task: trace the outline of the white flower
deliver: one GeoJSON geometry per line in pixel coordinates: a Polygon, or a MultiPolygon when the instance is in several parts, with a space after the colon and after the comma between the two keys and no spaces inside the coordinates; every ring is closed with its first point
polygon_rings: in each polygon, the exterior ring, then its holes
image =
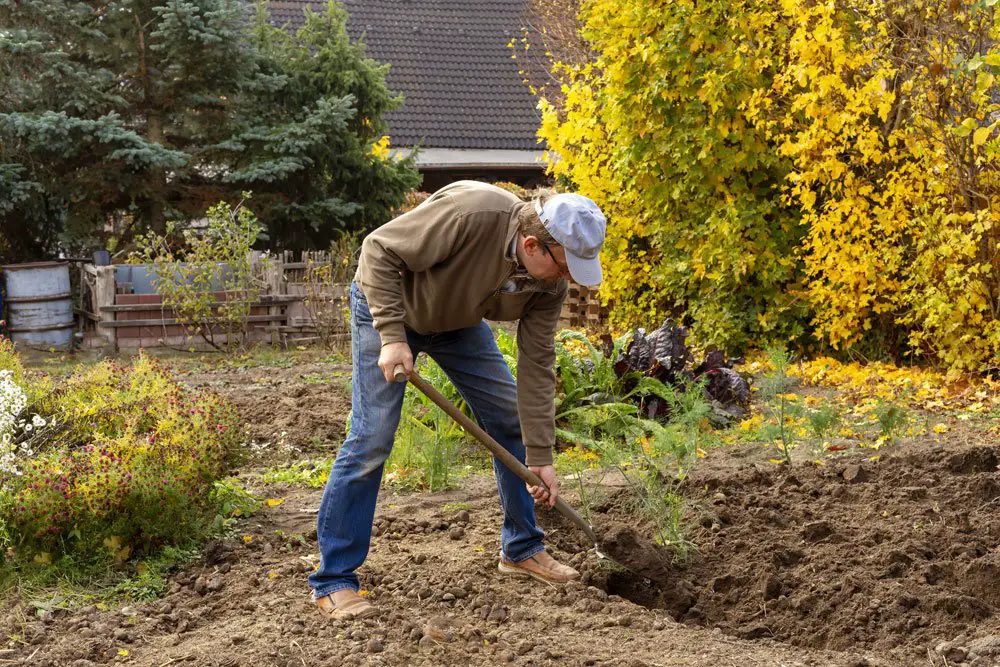
{"type": "Polygon", "coordinates": [[[27,395],[13,380],[13,373],[9,371],[0,371],[0,438],[10,435],[18,425],[19,418],[27,405],[27,395]]]}
{"type": "Polygon", "coordinates": [[[46,426],[46,422],[40,415],[36,414],[32,418],[32,423],[34,427],[39,428],[46,426]]]}

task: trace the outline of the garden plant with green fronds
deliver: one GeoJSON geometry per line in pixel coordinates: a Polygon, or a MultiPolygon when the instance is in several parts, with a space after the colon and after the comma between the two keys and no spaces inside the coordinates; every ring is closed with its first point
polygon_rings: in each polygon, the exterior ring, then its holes
{"type": "Polygon", "coordinates": [[[616,469],[627,482],[635,509],[651,523],[658,542],[673,549],[678,558],[684,558],[692,547],[685,535],[683,520],[683,499],[679,490],[699,456],[712,445],[714,439],[707,421],[711,408],[700,391],[690,390],[666,394],[672,417],[671,422],[665,424],[635,416],[619,420],[620,431],[608,431],[601,437],[592,439],[589,444],[597,449],[602,465],[616,469]]]}
{"type": "Polygon", "coordinates": [[[800,403],[791,399],[787,392],[792,381],[788,374],[790,363],[787,353],[783,348],[771,347],[766,351],[773,371],[765,375],[762,384],[761,397],[764,407],[765,421],[761,429],[762,434],[769,440],[779,456],[775,461],[788,465],[792,465],[792,451],[797,446],[798,428],[798,420],[802,417],[803,407],[800,403]]]}
{"type": "Polygon", "coordinates": [[[878,444],[893,444],[905,431],[911,420],[910,412],[906,408],[891,402],[880,401],[875,410],[875,415],[879,428],[878,444]]]}

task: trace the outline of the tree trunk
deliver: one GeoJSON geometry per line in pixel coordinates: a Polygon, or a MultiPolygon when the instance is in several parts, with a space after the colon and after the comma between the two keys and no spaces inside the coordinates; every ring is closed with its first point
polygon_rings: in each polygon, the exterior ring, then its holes
{"type": "MultiPolygon", "coordinates": [[[[164,202],[166,190],[166,175],[163,167],[155,167],[150,170],[150,199],[148,208],[149,224],[151,230],[161,235],[166,231],[166,220],[164,202]]],[[[147,113],[147,140],[160,145],[164,145],[163,119],[157,111],[150,109],[147,113]]]]}
{"type": "MultiPolygon", "coordinates": [[[[139,65],[144,97],[143,103],[146,115],[146,138],[149,142],[164,145],[163,119],[155,104],[147,58],[147,47],[145,37],[145,27],[136,13],[135,20],[138,29],[139,49],[139,65]]],[[[150,168],[149,179],[149,199],[146,209],[150,229],[161,236],[166,231],[166,218],[164,208],[164,201],[166,190],[166,173],[161,167],[150,168]]]]}

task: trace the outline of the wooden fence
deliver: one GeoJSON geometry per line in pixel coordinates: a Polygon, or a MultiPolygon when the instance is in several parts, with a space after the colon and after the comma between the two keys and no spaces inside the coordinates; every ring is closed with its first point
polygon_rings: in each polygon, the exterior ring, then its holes
{"type": "MultiPolygon", "coordinates": [[[[250,306],[245,328],[251,341],[283,345],[335,337],[348,338],[346,315],[350,275],[343,260],[321,252],[302,252],[297,259],[288,251],[272,255],[264,262],[258,252],[251,259],[266,287],[258,300],[250,306]]],[[[131,349],[167,346],[185,349],[210,347],[200,335],[193,335],[179,320],[176,312],[164,304],[162,295],[154,293],[134,293],[132,284],[116,282],[116,266],[98,266],[83,263],[80,267],[80,297],[77,312],[84,347],[110,347],[116,349],[131,349]]],[[[561,327],[593,327],[603,321],[603,309],[594,291],[572,283],[560,317],[561,327]]],[[[211,292],[213,309],[222,306],[230,296],[225,291],[211,292]]],[[[217,343],[225,343],[225,335],[218,329],[211,332],[217,343]]]]}

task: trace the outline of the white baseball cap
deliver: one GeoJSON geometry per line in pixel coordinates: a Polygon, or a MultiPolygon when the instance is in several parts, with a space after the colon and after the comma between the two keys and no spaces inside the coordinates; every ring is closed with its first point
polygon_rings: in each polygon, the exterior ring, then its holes
{"type": "Polygon", "coordinates": [[[594,201],[579,194],[561,193],[548,198],[543,206],[535,199],[535,208],[542,222],[555,241],[565,249],[568,269],[574,281],[585,286],[596,286],[602,282],[602,272],[599,255],[606,235],[606,218],[594,201]]]}

